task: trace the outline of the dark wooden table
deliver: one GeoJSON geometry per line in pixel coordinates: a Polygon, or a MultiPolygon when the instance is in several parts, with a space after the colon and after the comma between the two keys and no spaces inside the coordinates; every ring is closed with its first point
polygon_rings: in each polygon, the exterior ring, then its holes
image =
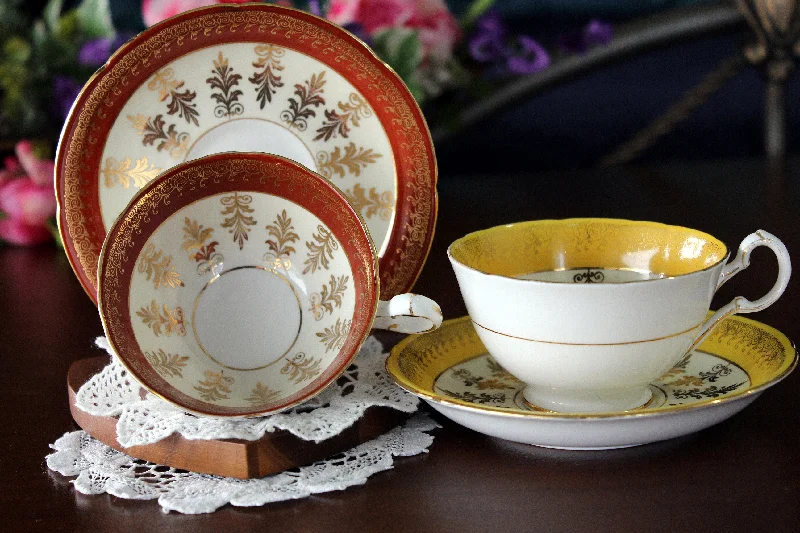
{"type": "MultiPolygon", "coordinates": [[[[494,531],[580,532],[659,531],[798,532],[800,528],[800,372],[795,373],[734,418],[690,437],[623,450],[595,452],[569,452],[541,449],[486,437],[434,416],[442,425],[428,454],[396,460],[395,469],[372,477],[365,486],[252,509],[227,507],[209,515],[193,516],[162,513],[156,502],[129,501],[106,495],[84,496],[74,491],[66,478],[48,471],[43,460],[50,442],[73,428],[67,403],[66,371],[73,360],[97,354],[91,340],[103,332],[95,308],[83,293],[62,254],[51,248],[32,249],[0,248],[0,429],[0,518],[2,531],[162,531],[313,531],[438,532],[494,531]]],[[[441,176],[440,184],[440,216],[433,250],[415,290],[439,301],[448,319],[466,313],[445,253],[447,244],[468,231],[523,219],[604,216],[656,220],[705,230],[735,247],[748,232],[763,228],[782,238],[800,265],[800,168],[773,174],[759,161],[746,160],[507,176],[441,176]]],[[[756,251],[751,269],[724,286],[714,303],[717,307],[739,293],[758,298],[773,283],[777,264],[767,251],[756,251]]],[[[779,303],[754,317],[782,330],[791,338],[800,338],[800,283],[794,280],[779,303]]],[[[396,342],[400,336],[383,336],[387,342],[396,342]]]]}

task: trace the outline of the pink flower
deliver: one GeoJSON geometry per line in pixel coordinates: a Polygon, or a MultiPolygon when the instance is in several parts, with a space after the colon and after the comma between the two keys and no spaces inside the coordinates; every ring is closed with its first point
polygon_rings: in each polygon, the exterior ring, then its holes
{"type": "Polygon", "coordinates": [[[361,2],[361,0],[331,0],[329,4],[329,9],[325,17],[332,22],[341,26],[357,22],[358,13],[361,2]]]}
{"type": "Polygon", "coordinates": [[[425,56],[443,60],[450,58],[455,47],[461,36],[461,30],[455,19],[446,9],[422,18],[414,18],[409,22],[409,26],[417,28],[419,32],[419,37],[422,44],[425,56]]]}
{"type": "Polygon", "coordinates": [[[360,24],[368,34],[372,35],[383,29],[394,27],[402,27],[414,14],[414,2],[407,0],[332,0],[327,17],[331,21],[341,25],[356,23],[360,24]]]}
{"type": "Polygon", "coordinates": [[[244,3],[253,0],[143,0],[142,7],[143,18],[146,25],[150,26],[185,11],[196,8],[222,3],[244,3]]]}
{"type": "Polygon", "coordinates": [[[35,156],[32,142],[22,141],[16,145],[16,158],[10,157],[5,159],[5,168],[0,171],[0,209],[6,218],[0,221],[0,238],[12,243],[22,245],[33,245],[49,241],[52,237],[47,225],[49,219],[56,214],[56,201],[53,184],[54,170],[53,162],[39,159],[35,156]]]}
{"type": "Polygon", "coordinates": [[[461,35],[459,27],[443,0],[331,0],[327,18],[336,24],[343,25],[357,23],[371,36],[384,29],[401,27],[417,30],[423,47],[423,57],[431,57],[444,60],[450,57],[455,46],[461,35]]]}
{"type": "Polygon", "coordinates": [[[54,173],[54,162],[37,158],[34,153],[33,143],[29,141],[25,140],[17,143],[15,150],[17,157],[22,168],[36,185],[53,187],[54,173]]]}
{"type": "Polygon", "coordinates": [[[21,246],[31,246],[45,243],[51,241],[53,237],[50,231],[47,227],[39,226],[31,226],[14,219],[5,219],[0,221],[0,237],[7,242],[21,246]]]}

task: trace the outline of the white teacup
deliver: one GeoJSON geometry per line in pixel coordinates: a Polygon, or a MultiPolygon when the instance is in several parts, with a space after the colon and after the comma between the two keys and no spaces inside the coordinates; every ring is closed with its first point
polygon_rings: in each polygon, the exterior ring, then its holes
{"type": "Polygon", "coordinates": [[[471,233],[451,244],[448,251],[469,314],[484,345],[503,367],[526,383],[525,399],[539,408],[563,412],[606,412],[632,410],[651,401],[649,384],[674,366],[727,316],[764,310],[781,296],[792,273],[788,252],[780,240],[761,229],[745,238],[732,262],[726,262],[730,252],[720,240],[700,231],[657,223],[607,219],[534,220],[471,233]],[[777,256],[779,268],[777,283],[765,296],[753,302],[739,296],[707,318],[712,296],[721,285],[749,265],[751,251],[758,246],[768,246],[777,256]]]}

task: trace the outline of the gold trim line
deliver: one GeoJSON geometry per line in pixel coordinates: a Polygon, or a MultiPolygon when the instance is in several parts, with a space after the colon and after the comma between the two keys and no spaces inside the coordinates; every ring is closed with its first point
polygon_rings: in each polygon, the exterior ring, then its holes
{"type": "Polygon", "coordinates": [[[525,341],[556,345],[581,346],[611,346],[635,344],[650,342],[661,340],[682,335],[700,327],[704,321],[683,331],[676,333],[655,338],[643,340],[625,342],[605,343],[578,343],[560,342],[532,339],[510,335],[493,330],[478,323],[473,319],[470,320],[474,325],[492,333],[507,337],[525,341]]]}

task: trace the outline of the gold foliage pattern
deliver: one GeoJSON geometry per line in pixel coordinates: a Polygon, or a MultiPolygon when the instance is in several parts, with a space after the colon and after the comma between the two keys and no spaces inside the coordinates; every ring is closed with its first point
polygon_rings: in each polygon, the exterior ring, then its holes
{"type": "Polygon", "coordinates": [[[215,108],[214,113],[217,118],[229,118],[243,113],[244,109],[243,105],[238,100],[243,93],[240,89],[235,89],[242,77],[240,74],[233,73],[233,69],[229,65],[228,58],[224,57],[220,50],[217,59],[213,60],[214,68],[212,71],[213,76],[207,79],[206,81],[212,89],[216,89],[220,92],[212,92],[211,97],[217,104],[215,108]]]}
{"type": "Polygon", "coordinates": [[[101,171],[104,181],[106,187],[111,188],[118,182],[126,189],[130,187],[131,183],[137,188],[142,188],[150,181],[163,171],[148,161],[147,157],[143,157],[136,160],[133,166],[131,158],[127,157],[121,162],[112,157],[106,158],[104,167],[101,171]]]}
{"type": "Polygon", "coordinates": [[[160,349],[156,352],[151,352],[145,351],[144,356],[156,372],[164,377],[174,377],[183,378],[182,371],[190,357],[177,354],[169,354],[160,349]]]}
{"type": "Polygon", "coordinates": [[[278,397],[281,393],[264,385],[259,381],[254,388],[253,388],[249,397],[244,399],[254,405],[261,405],[266,404],[278,397]]]}
{"type": "Polygon", "coordinates": [[[268,102],[271,103],[273,95],[278,91],[276,90],[284,85],[278,72],[284,70],[284,66],[281,63],[281,58],[285,55],[285,50],[273,44],[259,44],[254,49],[258,59],[251,65],[257,69],[264,69],[260,72],[257,71],[247,80],[256,85],[257,99],[262,110],[268,102]]]}
{"type": "Polygon", "coordinates": [[[159,336],[163,332],[166,336],[170,336],[173,332],[180,336],[185,336],[186,332],[183,309],[178,306],[171,311],[165,303],[162,307],[157,304],[154,298],[148,307],[142,307],[135,313],[141,318],[143,323],[152,329],[155,336],[159,336]]]}
{"type": "Polygon", "coordinates": [[[316,333],[316,335],[325,346],[326,353],[333,349],[339,349],[343,346],[350,329],[351,324],[351,320],[347,319],[343,320],[338,317],[335,323],[331,328],[325,328],[323,332],[316,333]]]}
{"type": "Polygon", "coordinates": [[[268,255],[272,256],[273,264],[288,270],[291,266],[290,255],[296,252],[295,248],[290,245],[300,239],[299,235],[295,232],[293,224],[285,209],[279,214],[278,214],[272,224],[265,226],[270,237],[265,241],[270,251],[268,255]]]}
{"type": "Polygon", "coordinates": [[[316,130],[317,134],[313,141],[321,140],[327,141],[338,136],[347,138],[352,127],[358,127],[361,119],[371,117],[373,113],[366,100],[356,93],[351,93],[347,102],[338,102],[339,112],[333,109],[325,111],[325,120],[320,128],[316,130]]]}
{"type": "Polygon", "coordinates": [[[138,266],[138,272],[144,273],[148,282],[152,279],[155,289],[168,286],[173,288],[184,285],[179,275],[174,269],[171,255],[164,255],[163,250],[158,250],[153,243],[148,243],[143,250],[138,266]]]}
{"type": "Polygon", "coordinates": [[[320,365],[322,359],[316,359],[312,357],[307,357],[305,353],[299,352],[291,359],[287,359],[286,363],[280,372],[288,377],[294,384],[298,384],[304,381],[312,379],[321,372],[320,365]]]}
{"type": "Polygon", "coordinates": [[[315,242],[306,242],[309,252],[307,258],[304,262],[305,268],[302,273],[314,272],[318,269],[329,270],[329,262],[333,257],[333,252],[338,249],[338,244],[333,233],[322,225],[318,225],[317,233],[311,234],[315,242]]]}
{"type": "Polygon", "coordinates": [[[359,184],[355,184],[352,190],[348,189],[345,193],[354,209],[367,218],[371,218],[377,215],[383,220],[389,221],[393,215],[395,206],[395,198],[392,191],[377,192],[375,187],[371,187],[368,192],[359,184]]]}
{"type": "Polygon", "coordinates": [[[248,232],[252,231],[248,226],[254,225],[258,222],[248,213],[253,213],[254,209],[250,207],[252,200],[252,196],[245,194],[241,194],[237,191],[231,196],[223,196],[220,201],[224,208],[221,212],[222,215],[229,215],[222,224],[222,228],[229,228],[229,233],[233,233],[233,240],[238,243],[240,250],[243,249],[244,241],[248,239],[248,232]]]}
{"type": "Polygon", "coordinates": [[[324,87],[327,81],[324,77],[326,71],[322,71],[318,74],[314,74],[307,80],[305,80],[304,85],[296,84],[294,94],[298,97],[297,101],[293,96],[289,98],[289,108],[283,111],[280,116],[282,120],[288,124],[290,128],[294,128],[300,131],[305,131],[307,128],[307,121],[312,117],[316,116],[315,108],[326,103],[322,95],[324,91],[324,87]]]}
{"type": "Polygon", "coordinates": [[[158,140],[157,151],[166,151],[172,158],[179,159],[187,152],[189,147],[190,135],[184,132],[179,132],[174,124],[170,124],[166,130],[164,128],[166,124],[160,113],[154,118],[137,115],[127,117],[136,131],[143,136],[142,144],[145,146],[153,146],[158,140]]]}
{"type": "Polygon", "coordinates": [[[184,118],[189,124],[199,125],[198,120],[199,113],[196,108],[196,103],[192,103],[196,96],[196,92],[187,89],[182,92],[179,91],[184,85],[184,81],[180,81],[174,78],[174,72],[172,68],[165,68],[154,73],[153,78],[147,83],[147,88],[152,91],[158,91],[159,95],[159,100],[164,102],[169,96],[170,100],[167,105],[168,109],[168,114],[172,115],[177,113],[180,118],[184,118]]]}
{"type": "Polygon", "coordinates": [[[344,292],[347,288],[347,284],[349,280],[349,276],[341,276],[337,279],[335,276],[331,275],[329,284],[330,288],[325,284],[319,293],[314,293],[310,296],[311,306],[310,310],[317,321],[323,318],[326,311],[331,315],[334,310],[334,304],[337,308],[341,308],[344,292]]]}
{"type": "Polygon", "coordinates": [[[346,172],[359,177],[362,169],[367,166],[376,162],[377,158],[381,158],[382,155],[364,147],[356,146],[355,142],[351,142],[344,147],[344,153],[338,146],[331,152],[320,151],[317,155],[317,164],[320,173],[330,180],[335,174],[344,179],[346,172]]]}
{"type": "Polygon", "coordinates": [[[215,372],[207,369],[204,373],[205,379],[201,381],[193,388],[199,392],[202,399],[209,402],[213,402],[229,398],[232,391],[232,387],[235,381],[233,377],[224,375],[224,371],[215,372]]]}
{"type": "Polygon", "coordinates": [[[199,273],[204,275],[215,264],[222,261],[222,257],[220,253],[216,252],[216,247],[220,244],[216,241],[207,242],[213,235],[213,228],[205,227],[194,220],[185,217],[184,224],[184,240],[181,246],[183,250],[190,252],[193,250],[198,250],[189,257],[200,264],[199,273]]]}

